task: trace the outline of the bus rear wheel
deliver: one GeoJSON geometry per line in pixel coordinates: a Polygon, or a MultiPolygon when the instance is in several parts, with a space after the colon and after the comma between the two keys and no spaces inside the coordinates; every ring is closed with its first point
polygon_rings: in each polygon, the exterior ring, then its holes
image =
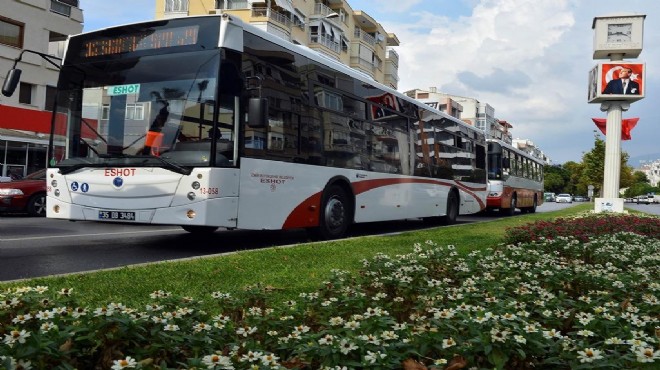
{"type": "Polygon", "coordinates": [[[182,225],[181,227],[186,231],[192,234],[199,235],[206,235],[214,233],[218,228],[219,227],[208,226],[186,225],[182,225]]]}
{"type": "Polygon", "coordinates": [[[424,222],[429,225],[450,225],[456,223],[457,218],[459,213],[459,204],[458,197],[455,191],[451,191],[448,195],[447,201],[446,212],[445,216],[435,216],[422,218],[424,222]]]}
{"type": "Polygon", "coordinates": [[[323,195],[318,227],[311,230],[314,236],[319,239],[327,240],[340,238],[345,235],[351,222],[350,219],[350,202],[345,190],[339,186],[333,185],[326,190],[323,195]]]}
{"type": "Polygon", "coordinates": [[[503,207],[500,211],[504,211],[504,215],[509,216],[513,216],[517,207],[517,199],[516,194],[513,194],[510,201],[510,205],[509,208],[504,209],[503,207]]]}

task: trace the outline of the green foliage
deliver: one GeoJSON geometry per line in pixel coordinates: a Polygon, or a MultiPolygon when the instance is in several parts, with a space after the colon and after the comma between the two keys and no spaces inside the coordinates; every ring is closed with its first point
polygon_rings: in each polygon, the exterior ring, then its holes
{"type": "MultiPolygon", "coordinates": [[[[97,307],[84,307],[77,300],[86,293],[74,290],[53,291],[43,285],[6,289],[0,296],[0,366],[45,369],[59,368],[148,369],[336,369],[465,368],[523,370],[534,369],[650,369],[660,362],[656,333],[660,267],[660,239],[629,233],[593,236],[587,243],[571,237],[560,237],[461,253],[452,245],[439,246],[436,242],[416,243],[404,254],[391,255],[375,251],[356,272],[334,269],[316,289],[283,302],[272,300],[272,288],[260,284],[248,286],[238,295],[215,291],[196,297],[177,296],[162,289],[150,293],[148,305],[133,308],[113,301],[97,307]],[[203,300],[209,302],[213,310],[201,309],[203,300]]],[[[564,219],[564,228],[573,221],[564,219]]]]}

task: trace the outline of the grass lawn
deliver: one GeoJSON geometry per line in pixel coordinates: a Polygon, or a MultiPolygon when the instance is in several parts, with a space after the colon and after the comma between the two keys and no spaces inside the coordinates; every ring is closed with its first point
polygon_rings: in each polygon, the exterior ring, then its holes
{"type": "Polygon", "coordinates": [[[388,236],[361,237],[347,240],[300,244],[293,247],[277,247],[246,251],[220,256],[206,257],[174,262],[164,262],[97,272],[40,278],[10,283],[0,283],[0,291],[8,287],[45,285],[54,290],[73,288],[81,303],[91,306],[103,305],[112,302],[119,302],[132,307],[140,307],[150,300],[148,295],[157,290],[161,290],[205,300],[211,292],[220,291],[238,295],[247,286],[259,283],[274,288],[273,300],[283,300],[296,298],[300,292],[315,292],[323,280],[327,279],[332,268],[356,272],[361,266],[361,261],[378,253],[393,255],[410,253],[414,243],[422,243],[430,239],[440,245],[455,245],[459,252],[488,248],[501,242],[506,228],[538,220],[547,220],[593,210],[593,204],[585,203],[554,212],[529,214],[512,217],[504,217],[495,221],[446,227],[440,227],[388,236]]]}

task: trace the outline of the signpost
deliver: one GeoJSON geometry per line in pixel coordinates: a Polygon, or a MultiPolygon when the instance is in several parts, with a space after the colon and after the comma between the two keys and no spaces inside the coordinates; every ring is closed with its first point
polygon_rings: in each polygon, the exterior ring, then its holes
{"type": "Polygon", "coordinates": [[[623,199],[619,197],[619,186],[621,166],[621,138],[622,112],[629,109],[631,103],[644,98],[645,88],[645,67],[643,63],[630,63],[623,58],[637,58],[642,51],[643,37],[643,24],[645,15],[625,14],[599,17],[594,18],[592,27],[594,31],[594,48],[593,59],[609,59],[611,62],[601,62],[589,72],[588,103],[601,103],[600,111],[607,112],[606,129],[606,144],[604,174],[604,180],[601,198],[595,198],[595,212],[623,212],[623,199]]]}

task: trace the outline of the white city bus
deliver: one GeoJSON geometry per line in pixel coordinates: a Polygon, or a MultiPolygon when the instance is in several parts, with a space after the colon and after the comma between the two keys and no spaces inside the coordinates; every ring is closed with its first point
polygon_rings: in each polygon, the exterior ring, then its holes
{"type": "Polygon", "coordinates": [[[513,215],[517,207],[524,213],[535,213],[537,207],[544,202],[543,190],[544,186],[543,170],[544,166],[543,161],[500,140],[494,139],[487,139],[488,151],[488,187],[487,210],[499,209],[505,215],[513,215]]]}
{"type": "Polygon", "coordinates": [[[212,232],[219,227],[260,230],[307,228],[326,239],[342,237],[352,223],[419,218],[453,223],[458,215],[476,213],[486,208],[486,147],[484,135],[463,122],[420,103],[306,47],[295,45],[225,14],[151,21],[70,36],[62,63],[49,154],[47,217],[60,219],[179,225],[189,232],[212,232]]]}

